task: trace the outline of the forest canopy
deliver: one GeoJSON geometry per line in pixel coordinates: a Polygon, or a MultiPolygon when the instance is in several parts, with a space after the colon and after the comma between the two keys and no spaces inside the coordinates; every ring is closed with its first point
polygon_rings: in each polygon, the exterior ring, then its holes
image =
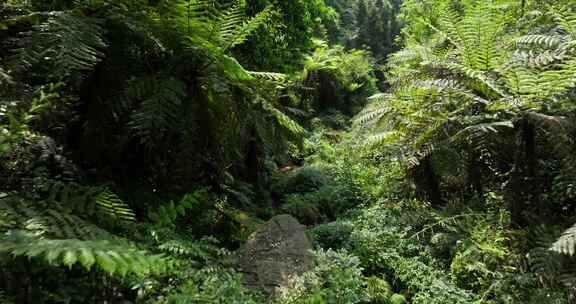
{"type": "MultiPolygon", "coordinates": [[[[6,0],[0,3],[0,304],[65,303],[243,303],[339,304],[576,303],[576,158],[576,4],[569,0],[116,0],[6,0]],[[303,256],[311,259],[305,270],[271,290],[250,285],[248,278],[263,270],[240,267],[244,252],[280,218],[303,229],[303,256]]],[[[285,262],[274,257],[262,276],[285,262]]]]}

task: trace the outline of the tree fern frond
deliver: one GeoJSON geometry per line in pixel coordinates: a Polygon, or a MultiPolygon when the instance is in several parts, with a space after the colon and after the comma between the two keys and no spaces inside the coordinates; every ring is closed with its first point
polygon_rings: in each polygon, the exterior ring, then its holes
{"type": "Polygon", "coordinates": [[[67,75],[73,71],[88,71],[93,69],[95,65],[101,61],[104,56],[103,51],[107,46],[103,36],[102,20],[83,16],[75,16],[65,13],[59,13],[48,19],[47,23],[41,25],[24,39],[24,47],[20,49],[16,57],[15,67],[19,70],[30,68],[44,62],[52,63],[59,75],[67,75]]]}
{"type": "Polygon", "coordinates": [[[538,52],[531,50],[526,51],[518,50],[512,54],[511,62],[514,63],[518,62],[528,64],[532,68],[541,68],[556,62],[559,62],[569,58],[569,56],[566,51],[562,50],[549,50],[538,52]]]}
{"type": "Polygon", "coordinates": [[[358,125],[365,126],[374,124],[374,122],[378,121],[387,115],[394,112],[394,108],[390,105],[390,101],[395,97],[390,94],[383,94],[377,94],[368,98],[371,102],[366,109],[365,109],[354,118],[354,123],[358,125]]]}
{"type": "Polygon", "coordinates": [[[362,146],[371,150],[376,147],[389,146],[395,144],[397,144],[400,140],[404,138],[405,134],[397,131],[386,131],[383,132],[372,134],[365,139],[362,146]]]}
{"type": "Polygon", "coordinates": [[[188,210],[195,208],[199,206],[200,202],[205,196],[207,190],[201,189],[185,195],[182,199],[178,202],[171,201],[161,206],[155,211],[151,211],[148,216],[152,220],[159,225],[174,226],[177,218],[181,216],[185,215],[188,210]]]}
{"type": "Polygon", "coordinates": [[[156,143],[160,142],[167,132],[173,129],[173,125],[180,113],[181,106],[182,102],[186,96],[186,85],[181,81],[171,77],[166,78],[145,80],[143,84],[137,84],[129,89],[127,93],[132,95],[133,98],[143,98],[139,108],[133,112],[129,126],[135,132],[135,136],[140,138],[141,142],[150,148],[156,143]]]}
{"type": "Polygon", "coordinates": [[[131,208],[127,205],[114,193],[107,189],[101,192],[95,197],[95,201],[99,208],[105,213],[111,216],[120,220],[127,221],[135,221],[135,215],[131,208]]]}
{"type": "Polygon", "coordinates": [[[568,33],[568,34],[571,38],[571,40],[576,40],[576,13],[566,9],[562,9],[554,14],[554,18],[561,28],[562,29],[568,33]]]}
{"type": "Polygon", "coordinates": [[[538,73],[538,88],[539,92],[536,94],[539,96],[548,98],[560,95],[565,93],[576,86],[576,56],[574,58],[558,65],[558,70],[546,70],[538,73]]]}
{"type": "Polygon", "coordinates": [[[388,61],[388,66],[398,66],[409,61],[418,59],[425,62],[434,61],[436,60],[436,55],[435,57],[431,49],[422,45],[419,45],[407,48],[406,48],[395,53],[391,55],[388,61]]]}
{"type": "Polygon", "coordinates": [[[512,121],[503,121],[499,122],[480,123],[465,128],[452,137],[451,141],[464,140],[471,141],[473,142],[475,138],[480,138],[487,134],[491,133],[496,134],[500,132],[499,129],[504,128],[508,128],[513,129],[514,125],[512,121]]]}
{"type": "Polygon", "coordinates": [[[438,21],[440,27],[437,28],[430,24],[428,25],[439,34],[450,42],[453,46],[462,51],[465,47],[464,40],[461,35],[458,27],[458,23],[461,19],[460,14],[449,6],[443,8],[443,13],[440,17],[438,21]]]}
{"type": "Polygon", "coordinates": [[[550,234],[545,227],[537,227],[535,231],[535,239],[533,242],[532,248],[527,255],[531,270],[537,274],[541,279],[551,285],[557,280],[563,266],[562,263],[561,255],[555,252],[549,250],[551,244],[554,240],[550,238],[550,234]]]}
{"type": "Polygon", "coordinates": [[[122,201],[117,195],[105,187],[101,187],[85,186],[74,183],[69,183],[55,182],[49,185],[49,196],[47,200],[49,203],[53,203],[72,210],[77,214],[89,217],[94,215],[98,212],[103,215],[124,221],[133,221],[135,217],[134,213],[129,206],[122,201]]]}
{"type": "MultiPolygon", "coordinates": [[[[52,208],[40,208],[22,200],[0,200],[0,206],[3,210],[3,214],[10,224],[10,230],[19,229],[40,236],[65,239],[64,238],[82,239],[86,240],[100,238],[108,239],[113,238],[111,234],[95,225],[75,215],[69,213],[64,209],[60,210],[52,208]]],[[[59,206],[52,206],[57,208],[59,206]]]]}
{"type": "Polygon", "coordinates": [[[437,91],[444,96],[456,97],[460,97],[467,100],[471,100],[483,104],[488,104],[489,101],[479,96],[470,90],[459,82],[455,80],[449,79],[429,79],[431,80],[417,81],[413,85],[426,90],[433,90],[437,91]]]}
{"type": "Polygon", "coordinates": [[[222,249],[218,247],[218,240],[211,238],[204,238],[200,240],[176,239],[163,242],[157,247],[161,250],[174,256],[190,259],[203,260],[210,257],[214,257],[222,255],[222,249]]]}
{"type": "Polygon", "coordinates": [[[504,97],[503,98],[509,97],[505,90],[500,87],[495,80],[484,72],[477,70],[467,66],[455,63],[449,63],[445,65],[450,70],[470,79],[471,80],[476,82],[480,85],[479,89],[487,96],[491,96],[495,95],[495,99],[496,98],[504,97]],[[486,87],[489,90],[481,90],[486,87]]]}
{"type": "Polygon", "coordinates": [[[267,80],[269,81],[282,82],[286,80],[286,74],[270,72],[262,72],[248,71],[248,74],[253,77],[257,79],[267,80]]]}
{"type": "Polygon", "coordinates": [[[122,276],[127,274],[146,275],[164,272],[171,267],[171,261],[162,255],[154,255],[138,249],[126,243],[112,242],[104,240],[94,241],[85,241],[73,239],[40,239],[18,231],[13,231],[0,239],[0,253],[7,253],[13,256],[25,256],[32,259],[41,259],[50,265],[72,267],[78,264],[87,270],[91,270],[94,265],[111,275],[118,274],[122,276]]]}
{"type": "Polygon", "coordinates": [[[290,133],[294,137],[298,139],[302,138],[302,137],[306,136],[307,132],[300,124],[286,114],[278,109],[273,105],[267,101],[262,98],[256,99],[262,104],[262,108],[266,111],[272,115],[279,126],[280,126],[290,133]]]}
{"type": "Polygon", "coordinates": [[[0,87],[4,87],[6,86],[14,83],[12,78],[6,70],[1,67],[0,68],[0,87]]]}
{"type": "Polygon", "coordinates": [[[218,56],[216,64],[225,75],[231,80],[240,82],[243,81],[249,81],[254,79],[247,70],[245,70],[243,66],[233,57],[227,55],[223,55],[219,57],[218,56]]]}
{"type": "Polygon", "coordinates": [[[536,34],[527,35],[516,38],[515,41],[516,44],[519,48],[532,45],[540,46],[544,46],[548,48],[554,48],[559,46],[564,43],[564,40],[560,37],[552,35],[536,34]]]}
{"type": "Polygon", "coordinates": [[[563,254],[573,256],[576,251],[576,224],[565,231],[563,233],[555,242],[551,245],[550,250],[563,254]]]}
{"type": "Polygon", "coordinates": [[[238,0],[228,9],[221,13],[217,21],[217,28],[219,39],[221,40],[220,44],[224,51],[226,51],[245,42],[250,35],[263,24],[270,21],[273,11],[271,7],[268,7],[251,18],[246,21],[245,6],[244,1],[238,0]]]}

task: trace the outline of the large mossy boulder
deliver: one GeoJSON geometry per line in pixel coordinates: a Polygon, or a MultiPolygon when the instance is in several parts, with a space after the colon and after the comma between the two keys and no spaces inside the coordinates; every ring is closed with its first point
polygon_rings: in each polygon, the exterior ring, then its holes
{"type": "Polygon", "coordinates": [[[305,228],[296,219],[289,215],[280,215],[271,219],[252,234],[246,243],[238,252],[237,268],[244,276],[246,286],[255,289],[259,289],[269,294],[273,294],[278,288],[287,287],[294,278],[312,269],[313,265],[313,258],[310,252],[312,248],[311,243],[305,232],[305,228]]]}

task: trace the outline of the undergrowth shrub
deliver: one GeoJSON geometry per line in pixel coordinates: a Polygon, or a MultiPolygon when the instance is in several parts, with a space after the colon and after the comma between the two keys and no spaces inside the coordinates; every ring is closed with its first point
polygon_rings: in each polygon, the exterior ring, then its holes
{"type": "Polygon", "coordinates": [[[362,276],[362,269],[358,258],[350,254],[345,250],[334,251],[330,249],[326,251],[322,249],[314,252],[316,263],[316,267],[311,271],[306,273],[300,277],[295,278],[291,288],[281,290],[275,303],[281,304],[332,303],[359,303],[368,299],[365,292],[365,283],[362,276]]]}
{"type": "Polygon", "coordinates": [[[354,229],[353,223],[349,221],[336,221],[316,226],[310,230],[313,239],[313,243],[316,248],[331,249],[335,250],[343,248],[349,248],[351,234],[354,229]]]}
{"type": "Polygon", "coordinates": [[[231,270],[213,269],[205,269],[196,273],[193,278],[180,287],[174,294],[170,295],[166,301],[157,302],[157,303],[176,304],[186,304],[190,303],[207,304],[215,303],[228,304],[259,304],[265,302],[262,296],[249,290],[243,286],[242,279],[240,275],[231,270]]]}
{"type": "Polygon", "coordinates": [[[436,263],[425,247],[416,240],[410,238],[411,233],[410,222],[403,222],[401,213],[380,207],[372,207],[364,211],[354,222],[356,228],[352,234],[352,252],[360,258],[367,274],[383,274],[392,279],[393,285],[400,289],[409,289],[412,294],[412,303],[469,303],[471,298],[469,293],[454,286],[444,274],[443,270],[437,268],[436,263]]]}
{"type": "Polygon", "coordinates": [[[342,215],[347,211],[357,206],[358,202],[353,195],[353,191],[348,188],[349,185],[331,184],[323,187],[313,192],[289,194],[283,200],[282,210],[287,212],[306,224],[316,224],[324,222],[327,220],[335,220],[338,216],[342,215]]]}
{"type": "Polygon", "coordinates": [[[305,166],[288,173],[278,173],[276,180],[273,185],[273,191],[280,196],[293,193],[303,193],[315,191],[328,183],[328,179],[325,172],[321,168],[313,166],[305,166]]]}
{"type": "Polygon", "coordinates": [[[301,223],[305,225],[311,225],[320,223],[326,220],[326,216],[323,211],[321,206],[316,199],[317,194],[314,192],[309,194],[295,194],[289,195],[283,199],[282,204],[281,210],[295,217],[301,223]]]}
{"type": "Polygon", "coordinates": [[[366,287],[367,285],[366,292],[371,304],[389,304],[392,299],[393,293],[392,287],[388,281],[382,278],[375,276],[370,277],[366,278],[366,287]]]}

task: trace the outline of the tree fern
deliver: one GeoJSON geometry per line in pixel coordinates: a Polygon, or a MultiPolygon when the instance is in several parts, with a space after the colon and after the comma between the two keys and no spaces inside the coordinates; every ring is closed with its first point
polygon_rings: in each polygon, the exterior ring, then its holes
{"type": "MultiPolygon", "coordinates": [[[[552,34],[531,32],[527,37],[516,34],[504,35],[504,31],[515,22],[506,11],[514,6],[500,7],[491,2],[472,2],[463,3],[457,10],[453,3],[443,2],[434,18],[427,15],[420,17],[431,31],[423,41],[410,36],[405,49],[390,57],[388,74],[392,88],[390,93],[375,95],[371,102],[355,119],[356,125],[368,130],[363,131],[366,147],[373,149],[377,147],[404,147],[398,150],[412,165],[423,166],[443,151],[456,149],[462,151],[463,159],[472,159],[474,154],[480,153],[485,161],[507,158],[498,147],[500,137],[509,137],[518,130],[515,118],[522,120],[522,112],[529,110],[540,110],[548,106],[546,102],[557,102],[560,96],[565,96],[574,86],[576,72],[568,41],[569,24],[562,25],[557,20],[560,30],[552,34]],[[521,60],[521,56],[526,56],[528,61],[543,61],[539,66],[521,60]]],[[[563,17],[572,15],[562,12],[563,17]]]]}

